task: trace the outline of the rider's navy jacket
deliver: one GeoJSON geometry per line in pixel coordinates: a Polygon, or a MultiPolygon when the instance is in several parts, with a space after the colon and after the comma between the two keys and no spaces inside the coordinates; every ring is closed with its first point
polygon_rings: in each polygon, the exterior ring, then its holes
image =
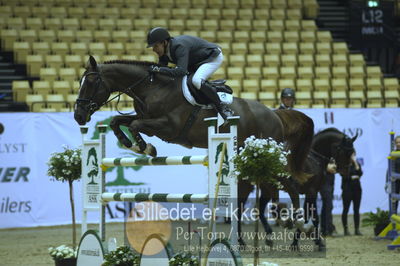
{"type": "Polygon", "coordinates": [[[167,66],[170,61],[176,65],[176,68],[161,67],[160,72],[167,75],[175,77],[181,77],[185,75],[189,72],[195,72],[200,65],[211,61],[221,53],[220,48],[216,44],[212,43],[200,38],[192,36],[185,35],[181,35],[170,39],[169,44],[169,53],[172,60],[166,55],[159,58],[159,64],[163,66],[167,66]]]}

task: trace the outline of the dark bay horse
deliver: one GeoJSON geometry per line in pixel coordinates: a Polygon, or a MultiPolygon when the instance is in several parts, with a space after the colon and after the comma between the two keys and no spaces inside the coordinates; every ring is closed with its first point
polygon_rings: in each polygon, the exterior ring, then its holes
{"type": "MultiPolygon", "coordinates": [[[[328,164],[331,160],[335,161],[337,167],[336,171],[343,176],[348,175],[351,159],[351,155],[354,149],[353,144],[357,137],[357,135],[352,138],[349,137],[335,128],[328,128],[319,132],[314,136],[311,149],[305,162],[305,172],[312,176],[304,184],[297,184],[297,191],[301,194],[305,194],[305,199],[303,207],[305,213],[306,223],[310,218],[314,226],[314,230],[315,242],[318,246],[320,250],[324,248],[324,244],[320,237],[319,228],[319,219],[317,209],[317,195],[325,181],[326,169],[328,164]]],[[[260,213],[264,213],[267,204],[271,199],[276,203],[278,200],[278,191],[270,186],[265,185],[261,187],[260,209],[260,213]]],[[[260,216],[266,234],[273,232],[264,216],[260,216]]],[[[292,245],[297,247],[300,232],[298,228],[292,245]]],[[[284,188],[289,187],[285,183],[284,188]]],[[[282,182],[289,182],[283,179],[282,182]]],[[[281,112],[279,109],[275,112],[281,112]]]]}
{"type": "MultiPolygon", "coordinates": [[[[111,61],[98,65],[94,58],[90,57],[86,70],[81,80],[81,86],[75,108],[74,116],[79,125],[83,125],[90,120],[91,115],[106,103],[111,93],[116,91],[125,93],[134,99],[134,106],[137,114],[131,115],[116,116],[111,123],[111,127],[122,144],[129,148],[133,146],[131,142],[118,126],[127,126],[138,146],[138,150],[143,153],[146,149],[146,144],[141,137],[140,132],[150,136],[156,136],[165,141],[191,147],[207,148],[207,127],[203,120],[204,118],[216,116],[215,111],[208,109],[200,110],[196,119],[187,134],[182,136],[182,131],[194,107],[186,101],[181,91],[181,79],[173,79],[169,77],[157,74],[152,79],[149,75],[148,69],[152,62],[129,61],[111,61]]],[[[257,138],[273,137],[278,142],[286,141],[291,152],[289,160],[289,171],[296,178],[300,180],[305,179],[302,170],[305,159],[304,154],[308,153],[311,143],[313,131],[313,122],[308,116],[296,111],[288,111],[284,117],[279,116],[259,102],[235,97],[230,107],[240,118],[238,126],[238,146],[242,146],[246,138],[253,135],[257,138]]],[[[229,127],[221,127],[221,133],[229,127]]],[[[151,149],[150,155],[155,155],[155,151],[151,149]]]]}
{"type": "MultiPolygon", "coordinates": [[[[74,113],[75,120],[82,126],[90,120],[91,115],[106,103],[112,92],[125,93],[133,99],[136,115],[120,115],[113,118],[110,126],[121,143],[127,147],[152,156],[156,156],[156,150],[151,144],[145,143],[140,133],[150,136],[155,136],[167,142],[179,144],[189,148],[195,147],[207,148],[207,126],[203,119],[207,117],[216,117],[216,112],[211,109],[201,109],[193,120],[192,115],[194,106],[187,102],[181,91],[182,79],[176,79],[158,74],[150,75],[149,68],[154,62],[128,61],[110,61],[99,65],[91,55],[81,81],[81,85],[74,113]],[[133,136],[135,144],[126,136],[120,128],[121,125],[126,126],[133,136]],[[186,125],[190,118],[193,122],[188,130],[186,125]]],[[[300,112],[292,110],[285,110],[280,116],[259,102],[235,97],[230,107],[240,118],[238,126],[238,146],[242,146],[246,138],[253,135],[257,138],[266,138],[271,137],[279,142],[285,141],[292,154],[288,157],[288,171],[298,182],[302,183],[306,181],[308,177],[303,171],[303,165],[311,144],[314,127],[312,119],[300,112]]],[[[243,181],[238,183],[240,197],[247,197],[249,192],[243,188],[252,186],[243,181]]],[[[298,193],[293,192],[294,207],[299,207],[298,193]]],[[[226,132],[228,126],[221,126],[219,132],[226,132]]]]}

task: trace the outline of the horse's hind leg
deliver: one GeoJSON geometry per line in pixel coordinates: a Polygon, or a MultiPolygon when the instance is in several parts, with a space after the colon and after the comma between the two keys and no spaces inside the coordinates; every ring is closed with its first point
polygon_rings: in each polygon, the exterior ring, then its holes
{"type": "Polygon", "coordinates": [[[242,229],[241,225],[243,208],[249,195],[252,191],[253,190],[253,186],[249,182],[241,180],[239,180],[238,183],[238,209],[237,213],[238,223],[238,233],[237,231],[239,245],[244,247],[246,244],[243,238],[242,229]]]}
{"type": "Polygon", "coordinates": [[[294,212],[292,215],[294,218],[294,222],[297,228],[301,229],[303,232],[304,228],[304,210],[300,208],[300,200],[299,193],[294,183],[289,180],[288,181],[284,183],[286,189],[291,199],[292,203],[292,207],[294,212]]]}
{"type": "MultiPolygon", "coordinates": [[[[270,195],[272,194],[269,190],[262,186],[261,187],[261,196],[259,201],[260,205],[260,220],[262,224],[267,235],[270,234],[272,234],[272,229],[268,223],[267,219],[265,217],[265,209],[272,196],[270,195]]],[[[265,242],[267,245],[272,247],[274,245],[273,244],[272,240],[265,238],[265,242]]]]}

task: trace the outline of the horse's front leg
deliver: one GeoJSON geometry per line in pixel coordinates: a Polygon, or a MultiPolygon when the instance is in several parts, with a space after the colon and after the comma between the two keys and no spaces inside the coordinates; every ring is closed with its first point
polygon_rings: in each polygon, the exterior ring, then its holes
{"type": "Polygon", "coordinates": [[[137,119],[137,115],[119,115],[114,117],[110,123],[110,128],[113,130],[114,134],[117,138],[125,147],[130,148],[131,148],[133,144],[132,143],[126,135],[121,129],[120,126],[122,125],[128,127],[133,120],[137,119]]]}
{"type": "Polygon", "coordinates": [[[115,116],[112,120],[110,124],[110,126],[112,129],[115,135],[122,144],[127,148],[132,150],[137,153],[141,154],[145,154],[143,152],[146,148],[146,144],[145,142],[139,133],[133,134],[132,135],[136,144],[137,145],[133,145],[132,142],[121,129],[120,126],[126,126],[128,129],[131,122],[138,119],[137,115],[121,115],[119,116],[115,116]]]}
{"type": "Polygon", "coordinates": [[[149,136],[153,136],[156,135],[163,139],[167,139],[173,135],[173,130],[169,123],[169,118],[165,117],[154,119],[140,119],[134,120],[129,124],[128,128],[132,135],[135,139],[137,144],[138,144],[137,148],[139,153],[144,153],[153,157],[157,156],[157,151],[155,147],[150,143],[146,143],[140,134],[143,133],[149,136]]]}

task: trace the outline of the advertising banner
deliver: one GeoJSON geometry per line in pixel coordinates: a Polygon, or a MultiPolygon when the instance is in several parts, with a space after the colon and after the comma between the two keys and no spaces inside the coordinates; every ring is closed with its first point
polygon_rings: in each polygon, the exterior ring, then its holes
{"type": "MultiPolygon", "coordinates": [[[[71,113],[0,113],[0,228],[43,226],[71,223],[71,210],[69,200],[68,184],[52,180],[47,174],[47,163],[52,152],[61,152],[64,144],[71,148],[81,147],[82,139],[79,128],[71,113]]],[[[384,108],[386,109],[305,109],[301,110],[314,120],[316,132],[329,127],[336,127],[350,137],[359,135],[354,144],[364,172],[361,181],[363,192],[360,212],[373,211],[377,207],[388,209],[388,197],[384,189],[387,166],[387,156],[390,152],[389,133],[392,130],[400,134],[400,109],[384,108]]],[[[112,167],[107,169],[106,178],[106,187],[108,192],[183,193],[208,193],[207,168],[200,165],[180,165],[178,166],[158,166],[112,167]]],[[[206,155],[206,149],[188,149],[178,145],[166,143],[157,138],[144,136],[146,141],[151,142],[157,149],[159,156],[189,155],[206,155]]],[[[138,156],[131,151],[121,147],[108,126],[106,137],[106,157],[121,157],[138,156]]],[[[96,124],[108,125],[115,112],[96,112],[89,124],[88,140],[97,138],[96,124]]],[[[107,221],[122,221],[125,214],[124,203],[109,203],[106,210],[107,221]]],[[[78,180],[74,185],[74,196],[76,208],[77,221],[80,222],[82,201],[81,189],[82,183],[78,180]]],[[[334,213],[341,213],[341,176],[336,174],[335,186],[334,213]]],[[[98,222],[98,214],[91,214],[88,222],[98,222]]],[[[284,192],[280,197],[287,197],[284,192]]]]}

